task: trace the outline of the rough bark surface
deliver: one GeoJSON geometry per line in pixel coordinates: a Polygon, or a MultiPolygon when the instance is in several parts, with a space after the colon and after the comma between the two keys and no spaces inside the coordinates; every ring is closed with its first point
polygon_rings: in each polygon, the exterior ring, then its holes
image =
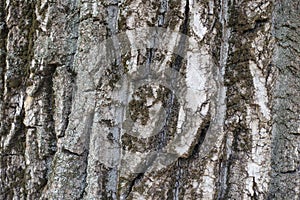
{"type": "Polygon", "coordinates": [[[202,0],[167,1],[141,0],[71,0],[65,1],[31,0],[22,1],[10,0],[0,0],[0,191],[0,199],[228,199],[300,199],[300,193],[300,26],[300,2],[296,0],[202,0]],[[171,85],[181,84],[187,89],[175,95],[171,88],[159,84],[151,83],[138,87],[129,77],[147,74],[141,67],[163,74],[171,71],[178,75],[172,77],[171,85]],[[150,41],[150,46],[131,48],[138,41],[143,42],[146,27],[160,27],[168,37],[150,41]],[[166,151],[176,153],[176,158],[159,156],[166,151]],[[139,130],[143,137],[134,137],[132,130],[139,130]],[[141,167],[141,160],[147,160],[146,164],[141,167]],[[120,50],[120,43],[126,47],[120,50]]]}

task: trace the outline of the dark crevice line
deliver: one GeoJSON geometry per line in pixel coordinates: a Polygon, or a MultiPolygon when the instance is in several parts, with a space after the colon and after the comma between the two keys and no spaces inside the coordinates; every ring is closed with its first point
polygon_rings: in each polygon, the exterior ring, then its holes
{"type": "Polygon", "coordinates": [[[83,154],[85,162],[84,163],[86,164],[84,172],[83,188],[81,193],[80,195],[80,199],[83,199],[85,192],[85,190],[87,186],[87,177],[88,171],[87,173],[89,163],[88,160],[89,153],[90,149],[90,142],[92,131],[93,121],[94,123],[95,107],[89,114],[85,122],[85,126],[84,135],[86,135],[86,148],[84,154],[83,154]]]}
{"type": "MultiPolygon", "coordinates": [[[[51,71],[44,72],[47,74],[45,76],[40,78],[44,79],[44,84],[42,87],[42,91],[44,106],[46,119],[43,125],[43,129],[46,131],[47,135],[45,138],[41,138],[41,140],[45,140],[45,141],[49,146],[45,148],[42,156],[43,156],[46,161],[46,163],[52,163],[53,159],[54,156],[57,150],[57,140],[55,132],[54,115],[55,106],[55,102],[53,86],[53,79],[57,66],[55,65],[48,65],[48,69],[51,71]]],[[[44,177],[42,185],[40,185],[40,188],[37,188],[37,192],[41,192],[47,186],[48,182],[48,175],[50,171],[51,173],[51,164],[45,164],[44,177]]]]}
{"type": "Polygon", "coordinates": [[[143,171],[142,173],[138,173],[132,181],[130,182],[129,187],[127,191],[128,191],[125,195],[125,199],[129,196],[132,191],[133,188],[139,181],[140,180],[144,177],[144,175],[149,167],[151,167],[156,159],[157,159],[158,155],[156,154],[152,155],[151,155],[149,160],[148,161],[145,165],[139,167],[140,169],[144,169],[141,171],[143,171]]]}
{"type": "Polygon", "coordinates": [[[297,173],[297,169],[293,169],[295,170],[281,171],[280,174],[293,174],[297,173]]]}
{"type": "Polygon", "coordinates": [[[260,193],[258,191],[257,184],[255,180],[255,177],[253,177],[253,184],[252,188],[253,192],[254,193],[252,198],[255,199],[259,199],[258,193],[260,193]]]}
{"type": "Polygon", "coordinates": [[[190,10],[189,5],[189,0],[186,0],[185,11],[185,16],[183,25],[182,29],[182,33],[186,35],[188,34],[189,20],[189,14],[190,10]]]}
{"type": "Polygon", "coordinates": [[[199,158],[199,155],[200,149],[204,141],[211,124],[211,117],[210,112],[205,118],[202,123],[198,130],[197,137],[197,143],[192,147],[191,154],[186,158],[179,158],[176,163],[176,173],[177,171],[175,178],[174,198],[176,200],[178,200],[180,191],[181,188],[184,183],[182,182],[182,178],[184,177],[182,166],[185,166],[190,163],[194,160],[199,158]]]}
{"type": "MultiPolygon", "coordinates": [[[[53,86],[54,82],[53,81],[56,70],[59,66],[56,64],[48,64],[42,73],[42,77],[41,78],[43,81],[41,93],[42,99],[44,106],[42,110],[45,116],[45,121],[42,127],[48,135],[44,135],[44,136],[45,137],[40,139],[47,141],[46,142],[49,146],[44,149],[43,158],[44,156],[46,160],[52,159],[56,151],[57,147],[57,140],[55,132],[54,114],[55,108],[55,98],[53,86]]],[[[49,170],[51,169],[46,169],[49,170]]]]}
{"type": "MultiPolygon", "coordinates": [[[[175,94],[172,94],[168,101],[168,106],[166,120],[160,134],[159,135],[161,138],[158,145],[157,150],[160,151],[162,150],[166,143],[165,139],[166,137],[167,125],[171,115],[171,108],[173,107],[174,95],[175,94]]],[[[130,182],[129,187],[127,191],[127,194],[125,194],[125,199],[127,199],[132,191],[137,182],[142,179],[149,166],[151,166],[154,161],[155,161],[156,157],[154,155],[154,157],[150,159],[148,163],[143,167],[144,169],[144,173],[140,173],[130,182]]],[[[151,71],[151,65],[153,61],[153,56],[155,49],[151,48],[150,48],[148,49],[147,50],[146,63],[146,67],[148,71],[148,75],[150,75],[151,71]]],[[[158,26],[160,27],[164,25],[164,20],[165,12],[167,12],[167,6],[164,10],[164,14],[163,12],[159,17],[158,22],[158,26]],[[162,21],[160,21],[160,18],[162,18],[162,21]]],[[[161,8],[168,5],[162,5],[164,4],[168,4],[168,0],[162,0],[161,3],[161,8]]],[[[152,46],[155,47],[155,37],[154,37],[152,46]]]]}
{"type": "MultiPolygon", "coordinates": [[[[174,62],[170,66],[177,71],[181,71],[180,70],[183,64],[184,58],[180,55],[184,55],[184,52],[187,48],[187,36],[189,24],[189,0],[186,0],[185,11],[185,17],[183,23],[181,27],[181,31],[182,35],[179,42],[177,47],[178,49],[178,53],[175,58],[174,62]]],[[[167,128],[171,119],[172,115],[171,116],[174,106],[175,95],[173,91],[172,92],[168,100],[168,105],[166,109],[166,113],[167,113],[165,122],[162,130],[161,133],[162,140],[160,144],[158,149],[161,150],[166,144],[165,137],[166,139],[167,128]]],[[[171,86],[178,84],[173,82],[172,80],[171,86]]],[[[175,76],[173,80],[176,80],[175,76]]]]}
{"type": "Polygon", "coordinates": [[[230,189],[230,185],[231,187],[229,179],[230,177],[228,176],[232,173],[231,168],[232,164],[234,161],[234,156],[235,155],[231,154],[229,155],[228,155],[225,161],[225,165],[224,166],[226,170],[227,173],[224,174],[225,178],[224,176],[224,186],[226,187],[222,187],[221,193],[222,195],[220,199],[224,199],[228,198],[228,196],[230,189]]]}
{"type": "Polygon", "coordinates": [[[4,154],[0,153],[0,156],[6,157],[7,156],[20,156],[20,154],[8,153],[2,153],[4,154]]]}
{"type": "MultiPolygon", "coordinates": [[[[6,66],[6,39],[8,35],[8,29],[5,20],[6,16],[5,7],[5,1],[1,1],[0,10],[0,21],[2,28],[1,26],[0,33],[0,61],[1,59],[0,65],[1,75],[0,73],[1,78],[0,87],[0,96],[1,102],[3,102],[4,84],[4,77],[6,66]]],[[[1,119],[1,121],[0,124],[2,121],[1,119]]]]}
{"type": "Polygon", "coordinates": [[[166,114],[166,118],[163,127],[159,136],[161,137],[160,141],[159,142],[158,149],[156,150],[161,151],[166,144],[167,142],[166,137],[168,130],[168,126],[172,117],[172,109],[173,109],[175,105],[174,106],[175,95],[173,91],[172,91],[168,100],[167,105],[166,114]]]}
{"type": "Polygon", "coordinates": [[[125,199],[127,199],[132,191],[134,186],[143,178],[144,174],[145,173],[138,173],[140,174],[136,174],[138,175],[130,182],[127,194],[125,195],[125,199]]]}
{"type": "Polygon", "coordinates": [[[30,74],[30,70],[31,60],[33,59],[34,55],[34,48],[36,30],[38,29],[38,24],[37,17],[34,11],[35,9],[35,5],[36,4],[32,3],[29,9],[32,10],[31,13],[30,18],[32,21],[30,28],[29,26],[28,41],[28,48],[26,54],[27,52],[26,69],[26,79],[24,80],[25,84],[23,85],[27,85],[26,83],[29,78],[30,74]]]}
{"type": "MultiPolygon", "coordinates": [[[[19,190],[20,195],[24,195],[26,197],[27,193],[26,188],[26,179],[25,177],[26,165],[22,166],[22,162],[25,162],[25,150],[26,132],[26,128],[23,122],[25,117],[24,104],[19,104],[24,101],[24,96],[26,87],[25,83],[29,76],[27,68],[30,64],[30,61],[33,50],[32,49],[33,34],[32,29],[34,29],[34,23],[25,26],[22,24],[23,20],[31,20],[35,21],[34,6],[34,4],[30,3],[22,5],[22,3],[13,5],[7,5],[6,6],[4,2],[1,6],[1,22],[0,20],[2,26],[0,35],[1,55],[1,65],[2,72],[1,73],[1,102],[1,111],[2,111],[0,119],[1,123],[0,131],[0,135],[6,134],[10,129],[12,136],[9,142],[11,142],[7,146],[7,152],[18,152],[21,159],[18,163],[14,170],[18,175],[19,180],[19,186],[15,190],[19,190]],[[18,46],[21,53],[15,57],[21,60],[22,65],[18,68],[14,69],[17,71],[12,70],[15,79],[18,79],[19,83],[13,86],[5,83],[5,75],[7,72],[6,60],[7,58],[7,35],[9,30],[5,21],[6,16],[6,12],[5,7],[13,7],[12,10],[16,9],[16,6],[23,10],[27,9],[29,10],[22,20],[19,21],[16,26],[23,30],[28,43],[23,46],[22,45],[18,46]],[[19,107],[21,113],[14,113],[11,118],[6,112],[11,107],[11,99],[10,99],[12,95],[18,95],[19,100],[18,104],[20,105],[12,108],[15,110],[19,107]],[[8,91],[4,98],[4,92],[6,86],[8,91]],[[13,131],[11,124],[15,125],[13,131]],[[3,104],[5,101],[5,105],[3,104]],[[4,117],[8,117],[5,119],[4,117]],[[21,193],[21,189],[23,190],[21,193]]],[[[8,181],[8,185],[10,184],[14,184],[14,181],[8,181]]],[[[1,159],[1,163],[6,162],[1,159]]],[[[16,36],[15,33],[12,35],[16,36]]],[[[3,150],[1,148],[1,153],[3,150]]]]}
{"type": "Polygon", "coordinates": [[[189,14],[190,10],[189,5],[189,0],[186,0],[185,13],[185,17],[182,25],[181,26],[181,31],[182,35],[181,37],[177,49],[178,47],[178,54],[175,59],[174,63],[172,64],[172,68],[173,68],[178,71],[181,69],[183,62],[183,57],[179,55],[185,55],[184,52],[187,48],[187,42],[188,44],[187,38],[189,27],[189,14]]]}
{"type": "MultiPolygon", "coordinates": [[[[186,2],[184,14],[184,19],[183,23],[181,27],[181,33],[183,34],[180,39],[178,47],[178,53],[172,66],[175,70],[179,72],[183,64],[183,57],[179,56],[181,55],[185,55],[184,52],[187,48],[187,37],[189,25],[189,14],[190,10],[189,5],[189,0],[186,0],[186,2]]],[[[176,163],[176,174],[175,179],[174,196],[174,200],[178,200],[181,186],[181,181],[182,177],[181,170],[182,170],[181,165],[181,159],[179,158],[176,163]]],[[[168,118],[174,105],[174,101],[175,95],[173,91],[172,93],[169,102],[171,103],[170,107],[168,109],[168,114],[168,118]]],[[[173,82],[172,85],[174,84],[173,82]]]]}
{"type": "Polygon", "coordinates": [[[66,154],[73,155],[80,157],[84,155],[83,154],[79,154],[75,152],[73,152],[65,148],[62,148],[62,152],[66,154]]]}
{"type": "MultiPolygon", "coordinates": [[[[225,193],[227,188],[226,186],[227,180],[228,168],[229,164],[227,158],[225,156],[227,155],[223,155],[223,156],[220,161],[219,168],[219,173],[218,186],[219,189],[218,190],[217,198],[215,199],[221,200],[219,199],[224,199],[225,193]]],[[[225,146],[227,144],[223,145],[225,146]]],[[[223,142],[225,143],[227,142],[223,142]]]]}
{"type": "Polygon", "coordinates": [[[48,134],[46,138],[42,138],[42,140],[44,139],[49,144],[48,149],[45,149],[44,155],[43,156],[46,161],[45,167],[43,181],[39,187],[38,189],[37,187],[37,192],[39,192],[41,196],[43,191],[45,187],[46,188],[49,180],[48,179],[48,174],[50,174],[51,170],[51,164],[53,160],[54,156],[57,151],[57,139],[56,135],[54,118],[55,104],[55,92],[53,87],[54,83],[54,75],[56,71],[59,66],[56,64],[47,64],[44,72],[43,77],[40,78],[44,79],[44,81],[42,87],[42,98],[44,103],[46,107],[44,112],[45,112],[46,119],[45,120],[46,124],[43,124],[43,127],[48,134]]]}
{"type": "Polygon", "coordinates": [[[158,17],[158,27],[161,27],[165,25],[165,16],[168,10],[168,0],[161,0],[160,12],[158,13],[160,13],[158,17]]]}
{"type": "MultiPolygon", "coordinates": [[[[128,198],[137,182],[143,178],[144,174],[147,170],[149,166],[151,166],[154,161],[155,161],[156,157],[154,157],[150,159],[147,165],[143,167],[145,172],[137,174],[135,178],[130,182],[129,187],[126,194],[125,195],[125,199],[127,199],[128,198]]],[[[166,121],[164,125],[163,129],[159,135],[162,139],[161,138],[157,148],[159,152],[161,150],[165,144],[165,141],[166,129],[168,121],[171,111],[170,107],[168,110],[167,108],[167,114],[166,121]]],[[[146,65],[147,71],[149,76],[151,72],[151,65],[153,61],[153,57],[155,49],[151,48],[149,48],[148,50],[147,48],[146,65]]],[[[164,22],[164,17],[165,13],[162,13],[163,14],[159,16],[159,18],[162,17],[162,24],[158,18],[158,27],[163,26],[164,22]]],[[[168,2],[168,0],[164,0],[160,3],[163,4],[167,4],[168,2]]],[[[155,47],[155,37],[154,37],[152,46],[155,47]]],[[[162,8],[165,5],[161,5],[162,8]]],[[[167,8],[166,8],[165,12],[166,12],[167,8]]],[[[173,104],[173,99],[172,102],[173,104]]]]}
{"type": "MultiPolygon", "coordinates": [[[[56,129],[54,120],[55,104],[56,99],[55,96],[55,92],[53,87],[54,83],[54,78],[57,73],[56,68],[62,67],[57,62],[53,64],[48,64],[46,69],[43,73],[42,77],[45,81],[44,80],[45,85],[43,85],[43,93],[45,93],[47,97],[45,99],[45,104],[50,105],[47,108],[47,120],[48,128],[44,127],[48,130],[49,137],[49,141],[50,145],[48,150],[48,154],[45,159],[47,163],[46,168],[43,185],[40,187],[39,191],[43,191],[47,186],[49,178],[53,172],[51,168],[53,160],[56,154],[57,150],[57,141],[59,137],[56,133],[56,129]]],[[[71,22],[67,21],[67,26],[70,26],[71,33],[76,33],[76,36],[72,35],[67,39],[68,46],[72,48],[72,53],[66,56],[67,57],[66,62],[66,66],[67,72],[71,81],[70,85],[69,85],[72,89],[71,91],[67,91],[72,95],[67,95],[67,100],[63,102],[63,116],[64,123],[63,127],[61,131],[63,136],[68,126],[69,120],[69,116],[71,112],[71,108],[73,97],[72,87],[75,85],[75,78],[72,66],[74,61],[74,58],[77,47],[78,29],[79,25],[78,20],[79,22],[79,13],[74,14],[71,22]]],[[[66,149],[63,149],[63,152],[69,154],[81,156],[77,154],[66,149]]]]}
{"type": "MultiPolygon", "coordinates": [[[[146,66],[148,75],[150,75],[151,71],[151,67],[153,56],[153,51],[156,51],[152,48],[148,48],[150,49],[147,49],[147,55],[146,66]]],[[[152,45],[155,46],[155,40],[154,40],[152,45]]]]}
{"type": "MultiPolygon", "coordinates": [[[[110,47],[106,49],[106,54],[110,63],[110,67],[106,68],[107,72],[109,72],[108,78],[109,80],[108,86],[114,88],[116,83],[120,80],[125,72],[125,67],[122,62],[122,42],[118,36],[119,29],[118,22],[120,6],[117,1],[104,4],[106,11],[106,18],[104,22],[106,27],[106,45],[110,47]]],[[[119,185],[119,176],[120,170],[119,172],[118,166],[107,169],[100,170],[103,175],[101,178],[102,185],[101,189],[102,196],[103,194],[103,199],[116,199],[118,195],[119,185]],[[111,176],[108,174],[113,174],[116,176],[111,176]]],[[[112,134],[114,138],[117,143],[121,143],[120,139],[121,129],[114,129],[112,134]]],[[[98,95],[105,91],[101,89],[96,92],[95,98],[98,99],[98,95]]],[[[119,154],[119,149],[115,149],[114,153],[119,154]]],[[[99,81],[99,87],[102,83],[102,77],[99,81]]]]}
{"type": "Polygon", "coordinates": [[[79,31],[80,19],[79,21],[80,15],[80,9],[78,9],[78,7],[77,0],[76,0],[71,4],[72,8],[70,11],[69,16],[70,14],[72,20],[69,21],[71,22],[66,22],[69,24],[70,28],[70,32],[72,33],[68,39],[67,38],[68,46],[72,46],[72,52],[68,61],[67,65],[67,69],[68,75],[71,80],[71,81],[70,85],[68,85],[71,89],[71,91],[67,91],[71,95],[64,102],[64,123],[63,127],[61,131],[61,136],[59,137],[64,137],[64,136],[69,124],[69,117],[71,113],[71,109],[73,101],[73,97],[76,96],[74,92],[76,87],[76,77],[77,75],[74,70],[74,64],[75,56],[77,51],[78,43],[79,31]]]}
{"type": "Polygon", "coordinates": [[[89,150],[86,150],[83,154],[83,155],[85,162],[84,162],[86,165],[84,170],[84,174],[82,184],[82,190],[79,196],[79,199],[84,199],[85,193],[86,195],[86,191],[85,191],[88,184],[87,183],[88,167],[89,161],[88,163],[89,150]]]}
{"type": "Polygon", "coordinates": [[[174,200],[178,200],[181,186],[182,183],[181,182],[182,177],[181,166],[181,160],[180,157],[176,163],[176,169],[177,167],[176,173],[175,180],[174,195],[173,193],[174,197],[174,200]]]}
{"type": "MultiPolygon", "coordinates": [[[[229,41],[230,33],[227,33],[228,27],[229,29],[228,24],[230,20],[230,14],[228,10],[228,7],[230,3],[230,1],[224,0],[220,0],[220,11],[219,20],[222,26],[221,34],[222,40],[220,46],[219,64],[220,66],[222,79],[224,79],[224,74],[226,70],[227,61],[229,45],[229,41]]],[[[226,134],[225,136],[222,143],[222,148],[224,148],[224,152],[220,160],[219,169],[219,175],[217,183],[217,191],[218,191],[216,199],[221,200],[219,199],[224,199],[226,194],[227,194],[228,184],[228,176],[230,168],[229,168],[231,164],[231,155],[228,149],[227,150],[227,145],[228,139],[226,134]]],[[[222,84],[224,84],[224,80],[222,80],[222,84]]]]}
{"type": "Polygon", "coordinates": [[[198,144],[197,142],[193,149],[191,156],[192,157],[197,157],[201,146],[203,143],[206,137],[206,135],[209,129],[211,122],[211,118],[209,114],[208,115],[208,116],[202,124],[200,130],[200,134],[198,140],[198,144]]]}
{"type": "MultiPolygon", "coordinates": [[[[184,58],[180,55],[184,55],[184,51],[185,51],[187,47],[186,45],[187,41],[187,37],[186,36],[188,32],[189,14],[189,0],[186,0],[185,13],[185,17],[183,23],[181,27],[181,33],[183,34],[180,39],[178,46],[177,45],[178,50],[178,54],[175,59],[174,63],[171,64],[171,67],[177,71],[179,71],[181,68],[183,64],[183,60],[184,58]]],[[[165,138],[167,130],[167,128],[172,116],[171,114],[173,109],[175,105],[174,106],[175,95],[173,91],[172,92],[168,100],[168,105],[166,109],[166,113],[167,113],[165,122],[162,131],[162,137],[163,139],[160,144],[158,149],[161,150],[166,144],[165,138]]],[[[173,85],[177,84],[172,81],[171,85],[173,86],[173,85]]],[[[173,80],[177,80],[175,76],[173,80]]]]}
{"type": "Polygon", "coordinates": [[[243,30],[242,33],[242,34],[249,33],[254,33],[254,32],[258,30],[256,29],[263,28],[263,26],[270,20],[267,18],[265,19],[258,19],[254,21],[254,26],[248,29],[243,30]]]}
{"type": "MultiPolygon", "coordinates": [[[[6,126],[4,118],[6,109],[4,109],[4,100],[5,102],[4,95],[5,81],[5,77],[7,66],[6,67],[7,51],[7,47],[6,49],[7,43],[7,39],[9,30],[8,29],[6,22],[6,9],[5,11],[6,5],[6,1],[1,1],[0,9],[0,22],[2,27],[0,30],[0,61],[1,59],[0,66],[0,70],[2,70],[0,76],[1,81],[0,84],[0,109],[0,137],[5,134],[6,130],[5,126],[6,126]]],[[[0,149],[1,152],[3,150],[1,149],[0,149]]]]}

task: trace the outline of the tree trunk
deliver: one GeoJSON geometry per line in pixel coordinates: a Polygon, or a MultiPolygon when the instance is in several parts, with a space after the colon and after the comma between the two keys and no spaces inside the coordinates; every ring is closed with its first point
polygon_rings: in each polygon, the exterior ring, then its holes
{"type": "Polygon", "coordinates": [[[33,0],[22,1],[0,0],[0,75],[0,199],[230,199],[300,199],[300,104],[300,3],[296,0],[277,1],[251,0],[156,1],[74,0],[65,1],[33,0]]]}

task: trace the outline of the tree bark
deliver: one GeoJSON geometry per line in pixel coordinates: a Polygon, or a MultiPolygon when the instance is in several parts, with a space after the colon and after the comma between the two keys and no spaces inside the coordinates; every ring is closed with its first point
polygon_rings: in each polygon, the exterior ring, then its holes
{"type": "Polygon", "coordinates": [[[46,0],[8,1],[0,0],[0,7],[0,154],[0,199],[222,199],[300,199],[300,104],[300,2],[293,0],[238,0],[169,1],[89,0],[50,1],[46,0]]]}

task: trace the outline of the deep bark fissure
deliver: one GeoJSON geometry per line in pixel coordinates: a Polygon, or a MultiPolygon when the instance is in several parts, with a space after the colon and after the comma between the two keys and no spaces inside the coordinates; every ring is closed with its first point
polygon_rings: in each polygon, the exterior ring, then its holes
{"type": "MultiPolygon", "coordinates": [[[[187,42],[188,44],[187,38],[189,27],[189,17],[190,11],[189,4],[189,0],[184,1],[186,2],[184,13],[184,18],[183,23],[181,26],[181,33],[183,34],[181,37],[177,47],[178,49],[178,54],[175,59],[174,63],[172,63],[171,67],[175,69],[175,70],[179,72],[183,64],[184,59],[181,55],[185,55],[185,51],[187,48],[187,42]]],[[[179,192],[181,185],[181,181],[182,175],[181,171],[182,171],[180,163],[180,157],[176,162],[176,174],[175,179],[174,194],[174,200],[178,200],[179,196],[179,192]]],[[[163,127],[167,127],[169,116],[171,116],[172,109],[174,106],[175,93],[172,91],[171,95],[168,101],[169,107],[168,105],[167,112],[166,121],[163,127]]],[[[162,134],[165,136],[162,138],[165,138],[166,132],[165,134],[166,129],[164,128],[162,134]]],[[[174,84],[172,80],[172,82],[172,87],[174,84]]],[[[175,81],[175,76],[174,79],[175,81]]]]}
{"type": "Polygon", "coordinates": [[[1,25],[0,34],[0,61],[1,59],[0,66],[0,90],[0,99],[1,113],[0,132],[1,130],[0,134],[2,135],[2,128],[3,124],[2,116],[4,116],[4,112],[2,115],[2,109],[4,101],[4,85],[6,69],[6,60],[6,43],[7,39],[8,31],[5,19],[6,19],[6,13],[5,9],[6,5],[5,1],[1,1],[0,10],[0,21],[1,25]]]}
{"type": "MultiPolygon", "coordinates": [[[[39,96],[40,96],[45,107],[42,111],[44,115],[44,120],[48,123],[43,124],[40,128],[44,130],[46,134],[44,135],[40,135],[39,139],[43,144],[38,153],[39,157],[44,159],[46,161],[42,179],[38,180],[41,182],[39,185],[36,185],[36,191],[40,191],[47,186],[48,180],[48,174],[52,171],[51,166],[52,161],[55,154],[57,150],[57,140],[55,132],[54,116],[55,104],[55,97],[54,93],[53,84],[54,75],[58,66],[57,64],[49,64],[45,66],[45,69],[41,73],[41,78],[43,82],[41,86],[41,90],[39,96]]],[[[36,195],[38,194],[30,194],[32,195],[36,195]]],[[[42,194],[37,195],[39,196],[42,194]]],[[[29,188],[32,189],[34,188],[29,188]]]]}
{"type": "Polygon", "coordinates": [[[176,173],[175,180],[174,193],[173,191],[174,195],[173,199],[175,200],[178,200],[179,198],[180,188],[182,183],[181,182],[182,177],[181,166],[181,159],[179,158],[176,163],[176,170],[177,168],[176,173]]]}
{"type": "Polygon", "coordinates": [[[198,157],[199,151],[206,137],[208,131],[210,127],[211,122],[211,118],[209,113],[204,119],[201,126],[198,131],[200,130],[200,132],[199,136],[198,141],[194,147],[193,148],[192,153],[190,157],[192,158],[194,157],[198,157]]]}
{"type": "MultiPolygon", "coordinates": [[[[219,59],[220,73],[219,71],[221,78],[221,87],[224,87],[224,77],[225,71],[227,67],[227,62],[229,47],[229,41],[230,33],[228,33],[228,14],[229,16],[228,9],[228,1],[226,0],[221,0],[220,3],[220,7],[221,5],[219,20],[221,24],[222,28],[221,34],[222,39],[220,45],[220,52],[219,59]]],[[[231,153],[230,154],[230,149],[227,148],[227,137],[226,134],[223,140],[223,145],[221,145],[222,150],[224,147],[225,151],[225,152],[220,162],[220,169],[218,181],[218,194],[217,199],[224,199],[227,189],[227,179],[229,167],[229,160],[231,153]]]]}
{"type": "Polygon", "coordinates": [[[191,165],[194,161],[199,159],[203,155],[198,154],[200,153],[200,149],[203,143],[211,125],[211,117],[210,113],[208,113],[203,120],[202,124],[201,125],[198,129],[197,137],[196,140],[197,142],[191,147],[190,154],[187,158],[179,158],[176,162],[176,173],[175,177],[174,194],[174,200],[176,200],[180,199],[180,195],[182,195],[182,191],[183,187],[186,183],[187,175],[183,169],[187,166],[191,165]]]}
{"type": "Polygon", "coordinates": [[[125,199],[127,199],[131,193],[133,189],[133,188],[139,181],[140,180],[143,178],[144,174],[145,173],[141,173],[137,174],[137,176],[129,183],[129,187],[126,194],[125,195],[125,199]]]}
{"type": "MultiPolygon", "coordinates": [[[[80,199],[82,199],[84,196],[87,185],[87,179],[89,160],[90,146],[91,140],[90,142],[91,135],[93,130],[92,130],[94,119],[95,111],[95,107],[94,110],[90,112],[85,122],[85,126],[86,142],[86,149],[83,155],[84,157],[85,162],[84,162],[86,165],[84,171],[83,184],[82,182],[83,186],[82,191],[80,195],[80,199]]],[[[95,106],[96,108],[96,105],[95,106]]]]}
{"type": "MultiPolygon", "coordinates": [[[[70,15],[73,16],[69,19],[68,23],[71,34],[72,33],[69,38],[67,38],[68,47],[69,46],[71,46],[71,52],[66,63],[66,65],[68,76],[71,80],[69,85],[67,86],[72,90],[70,91],[65,91],[72,95],[67,95],[68,97],[64,102],[64,107],[63,111],[64,119],[64,124],[61,131],[61,134],[57,136],[57,138],[64,137],[69,124],[69,117],[72,111],[73,98],[74,98],[76,87],[76,78],[77,74],[74,70],[74,64],[75,56],[77,52],[78,44],[80,20],[80,10],[78,7],[78,2],[79,1],[75,0],[71,6],[70,11],[70,15]]],[[[48,5],[45,6],[48,7],[48,5]]]]}
{"type": "Polygon", "coordinates": [[[83,154],[79,154],[75,152],[68,150],[70,149],[62,148],[61,151],[66,154],[74,155],[79,157],[83,156],[83,154]]]}
{"type": "MultiPolygon", "coordinates": [[[[185,51],[187,48],[187,38],[186,36],[188,32],[189,14],[189,0],[186,0],[185,11],[185,17],[181,26],[181,33],[183,34],[180,39],[177,47],[176,47],[178,50],[178,56],[177,54],[174,61],[171,65],[171,67],[175,69],[176,71],[180,71],[181,68],[184,63],[184,58],[180,55],[185,55],[185,51]]],[[[172,110],[173,105],[174,107],[174,103],[175,95],[173,91],[172,92],[168,101],[168,107],[166,108],[167,112],[166,122],[165,123],[164,127],[168,127],[167,126],[169,119],[169,115],[170,117],[172,110]]],[[[177,84],[172,81],[172,86],[175,84],[177,84]]],[[[175,76],[173,80],[177,80],[175,76]]],[[[165,128],[163,131],[165,132],[165,128]]]]}

